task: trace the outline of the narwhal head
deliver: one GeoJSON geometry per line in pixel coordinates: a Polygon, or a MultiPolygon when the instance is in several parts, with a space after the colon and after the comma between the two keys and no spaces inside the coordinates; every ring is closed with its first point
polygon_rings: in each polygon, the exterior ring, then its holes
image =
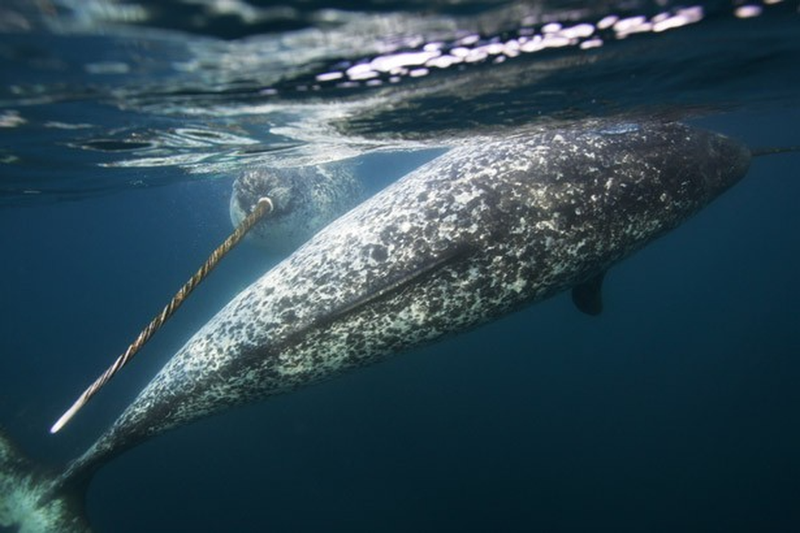
{"type": "MultiPolygon", "coordinates": [[[[291,212],[293,200],[297,186],[295,173],[285,169],[265,168],[254,168],[244,172],[234,181],[230,209],[232,222],[237,226],[245,216],[252,211],[260,198],[266,197],[271,200],[273,207],[267,218],[273,221],[284,217],[291,212]]],[[[262,225],[269,224],[262,221],[262,225]]]]}
{"type": "MultiPolygon", "coordinates": [[[[603,146],[598,155],[610,179],[601,185],[604,192],[611,186],[617,187],[616,195],[630,212],[642,212],[650,222],[641,226],[658,226],[655,221],[663,221],[665,230],[675,226],[712,201],[746,175],[752,155],[750,149],[743,143],[721,134],[675,122],[643,121],[638,123],[611,123],[587,130],[585,143],[590,147],[603,146]]],[[[591,168],[600,164],[590,148],[587,154],[570,155],[576,159],[575,168],[591,168]]]]}
{"type": "Polygon", "coordinates": [[[740,181],[747,174],[752,156],[749,148],[739,141],[715,132],[699,129],[690,128],[680,125],[687,130],[684,136],[676,126],[675,140],[684,150],[676,150],[678,160],[676,164],[685,164],[689,172],[671,174],[675,188],[693,187],[699,197],[705,197],[705,203],[709,202],[740,181]]]}
{"type": "Polygon", "coordinates": [[[264,197],[269,198],[272,204],[272,211],[249,232],[248,239],[272,251],[289,252],[300,246],[324,226],[356,205],[365,197],[363,186],[354,173],[352,161],[314,166],[304,166],[287,168],[269,167],[249,168],[234,181],[230,205],[230,216],[234,225],[238,225],[252,210],[258,201],[264,197]]]}
{"type": "Polygon", "coordinates": [[[234,182],[230,204],[230,214],[232,223],[235,227],[250,213],[261,198],[269,198],[272,204],[272,211],[261,220],[250,232],[248,236],[249,240],[269,250],[284,252],[292,251],[310,237],[315,231],[309,230],[303,219],[308,219],[314,206],[308,205],[311,200],[308,189],[312,184],[305,182],[302,174],[293,169],[261,167],[250,169],[242,173],[234,182]]]}

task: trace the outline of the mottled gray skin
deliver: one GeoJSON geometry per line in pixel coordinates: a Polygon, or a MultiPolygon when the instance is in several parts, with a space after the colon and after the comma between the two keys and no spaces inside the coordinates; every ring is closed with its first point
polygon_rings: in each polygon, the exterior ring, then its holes
{"type": "Polygon", "coordinates": [[[172,358],[115,423],[67,472],[62,482],[83,477],[117,453],[162,432],[237,405],[286,392],[495,319],[589,279],[676,226],[745,175],[751,154],[745,147],[722,136],[678,124],[606,124],[594,122],[556,131],[527,134],[456,148],[411,173],[326,227],[296,252],[235,297],[172,358]]]}
{"type": "Polygon", "coordinates": [[[354,172],[355,165],[352,160],[313,166],[306,166],[291,168],[277,168],[261,167],[248,169],[234,181],[230,204],[230,214],[233,225],[238,225],[253,208],[260,198],[266,196],[272,201],[273,210],[248,233],[248,239],[272,251],[285,252],[293,251],[326,225],[364,200],[366,195],[363,185],[354,172]]]}
{"type": "Polygon", "coordinates": [[[0,429],[0,531],[26,533],[90,533],[90,528],[82,513],[82,503],[79,498],[67,492],[48,494],[48,488],[52,480],[23,455],[0,429]]]}

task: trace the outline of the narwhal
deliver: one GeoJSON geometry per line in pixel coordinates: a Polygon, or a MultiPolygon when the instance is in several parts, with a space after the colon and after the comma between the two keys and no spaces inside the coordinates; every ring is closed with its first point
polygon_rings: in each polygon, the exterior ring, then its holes
{"type": "Polygon", "coordinates": [[[230,216],[234,226],[241,223],[261,197],[268,193],[272,206],[268,219],[260,222],[248,234],[250,240],[271,251],[280,252],[292,252],[323,227],[364,200],[367,195],[366,188],[355,172],[356,163],[351,159],[323,164],[282,168],[261,166],[246,169],[234,182],[230,202],[230,216]]]}
{"type": "Polygon", "coordinates": [[[619,122],[603,120],[582,122],[548,131],[531,131],[458,146],[407,175],[329,224],[300,248],[236,296],[208,322],[169,361],[122,414],[88,450],[55,476],[38,474],[7,438],[0,439],[0,524],[29,532],[85,532],[90,528],[75,502],[95,471],[118,454],[153,436],[224,410],[298,388],[482,324],[571,288],[577,307],[590,314],[600,312],[602,275],[613,265],[683,222],[745,176],[752,155],[747,147],[723,135],[677,123],[648,120],[619,122]]]}

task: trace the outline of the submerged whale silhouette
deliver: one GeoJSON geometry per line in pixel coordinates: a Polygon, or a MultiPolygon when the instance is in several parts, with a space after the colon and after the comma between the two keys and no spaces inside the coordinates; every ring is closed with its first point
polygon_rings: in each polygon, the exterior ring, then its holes
{"type": "Polygon", "coordinates": [[[94,472],[114,456],[155,435],[231,407],[291,390],[474,327],[570,288],[577,306],[587,313],[599,313],[602,276],[609,267],[680,224],[746,175],[751,155],[747,147],[724,136],[677,123],[593,121],[545,132],[521,133],[491,141],[458,146],[407,175],[328,225],[298,250],[235,297],[179,350],[105,433],[86,452],[55,477],[39,476],[5,436],[0,439],[0,524],[32,532],[89,532],[88,524],[76,504],[94,472]]]}

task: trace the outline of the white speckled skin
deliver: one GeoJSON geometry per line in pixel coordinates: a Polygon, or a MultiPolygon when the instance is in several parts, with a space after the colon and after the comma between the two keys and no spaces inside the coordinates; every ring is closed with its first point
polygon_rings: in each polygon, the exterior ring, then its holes
{"type": "Polygon", "coordinates": [[[363,185],[354,173],[354,161],[342,161],[316,166],[304,166],[292,168],[252,168],[244,172],[234,182],[230,205],[230,215],[234,226],[238,225],[253,208],[261,197],[268,196],[273,203],[273,211],[268,215],[248,233],[248,239],[272,251],[289,252],[293,251],[326,225],[364,200],[366,195],[363,185]]]}
{"type": "Polygon", "coordinates": [[[63,483],[86,476],[113,455],[161,432],[234,406],[300,387],[439,338],[477,326],[587,280],[682,222],[744,176],[750,162],[747,148],[720,135],[672,123],[611,124],[594,122],[542,133],[524,133],[492,142],[457,147],[408,175],[326,227],[292,255],[239,294],[206,324],[164,367],[107,432],[64,474],[63,483]]]}
{"type": "Polygon", "coordinates": [[[12,531],[22,533],[89,533],[90,529],[81,512],[81,504],[78,499],[73,499],[67,494],[60,494],[50,497],[44,496],[52,480],[36,468],[16,449],[8,438],[0,430],[0,531],[12,531]]]}

